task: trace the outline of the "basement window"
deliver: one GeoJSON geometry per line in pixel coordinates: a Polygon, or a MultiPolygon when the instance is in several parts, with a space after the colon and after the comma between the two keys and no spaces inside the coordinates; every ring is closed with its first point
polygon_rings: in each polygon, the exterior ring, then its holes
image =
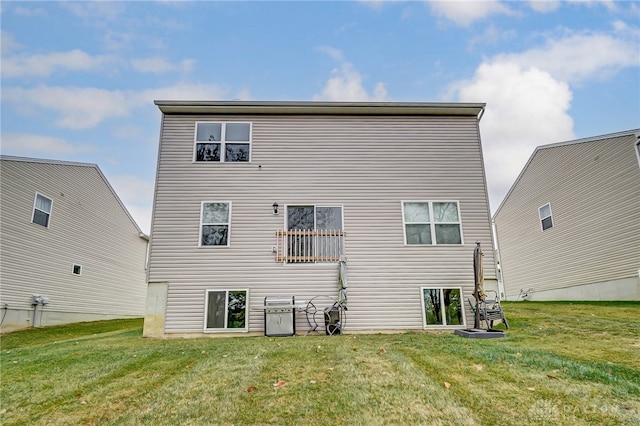
{"type": "Polygon", "coordinates": [[[81,276],[82,266],[77,264],[73,264],[72,270],[72,274],[74,275],[81,276]]]}
{"type": "Polygon", "coordinates": [[[464,306],[462,298],[462,288],[431,288],[421,287],[424,328],[435,326],[450,326],[455,327],[460,326],[464,326],[465,322],[464,306]]]}
{"type": "Polygon", "coordinates": [[[550,203],[547,203],[539,208],[539,214],[541,225],[543,231],[553,227],[553,223],[552,214],[551,210],[550,203]]]}
{"type": "Polygon", "coordinates": [[[247,331],[247,302],[248,290],[206,290],[205,322],[204,327],[204,331],[247,331]]]}

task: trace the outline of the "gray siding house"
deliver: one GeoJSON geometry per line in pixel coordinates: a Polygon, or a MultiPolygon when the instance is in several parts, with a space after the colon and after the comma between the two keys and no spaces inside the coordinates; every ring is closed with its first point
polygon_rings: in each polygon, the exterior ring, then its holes
{"type": "Polygon", "coordinates": [[[264,333],[266,297],[295,297],[297,334],[306,333],[310,328],[304,309],[311,300],[322,309],[338,298],[338,268],[346,260],[348,307],[342,320],[345,332],[439,328],[462,328],[474,322],[463,301],[472,295],[474,283],[473,252],[477,240],[483,244],[486,280],[496,282],[490,218],[478,123],[485,104],[278,102],[203,102],[155,101],[163,114],[161,129],[150,249],[148,298],[144,335],[151,337],[210,335],[223,332],[264,333]]]}
{"type": "Polygon", "coordinates": [[[96,164],[4,156],[0,156],[0,313],[2,320],[0,331],[5,332],[28,327],[107,319],[144,316],[146,296],[146,273],[145,266],[148,237],[142,233],[96,164]]]}
{"type": "Polygon", "coordinates": [[[640,129],[537,147],[494,216],[502,277],[507,299],[512,300],[640,300],[640,129]]]}

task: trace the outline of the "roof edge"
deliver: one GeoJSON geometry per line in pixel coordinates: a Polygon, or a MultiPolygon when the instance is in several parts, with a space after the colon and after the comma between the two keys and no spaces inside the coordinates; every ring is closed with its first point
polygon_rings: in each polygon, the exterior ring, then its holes
{"type": "Polygon", "coordinates": [[[636,135],[640,134],[640,128],[623,131],[584,138],[560,142],[537,146],[532,153],[508,191],[502,200],[499,206],[496,210],[491,219],[494,222],[501,209],[511,194],[538,151],[545,149],[584,143],[599,141],[612,138],[625,136],[636,135]]]}
{"type": "Polygon", "coordinates": [[[198,114],[202,113],[233,114],[300,114],[355,115],[443,115],[472,116],[479,117],[484,110],[486,103],[433,103],[411,102],[333,102],[301,101],[189,101],[155,100],[154,102],[164,114],[198,114]]]}
{"type": "Polygon", "coordinates": [[[45,164],[69,165],[73,166],[98,167],[98,165],[94,163],[90,163],[70,161],[62,160],[44,159],[40,158],[26,157],[6,155],[0,155],[0,159],[3,160],[38,163],[45,164]]]}
{"type": "Polygon", "coordinates": [[[24,162],[44,164],[50,164],[70,166],[87,167],[95,168],[98,173],[114,196],[121,207],[139,233],[140,237],[144,239],[143,235],[147,236],[141,229],[129,211],[100,168],[96,163],[89,163],[59,160],[42,159],[38,158],[24,157],[4,155],[0,155],[0,160],[24,162]]]}
{"type": "Polygon", "coordinates": [[[606,134],[573,140],[564,141],[560,142],[537,146],[536,150],[556,147],[576,144],[583,143],[591,142],[618,137],[633,135],[640,133],[640,128],[606,134]]]}

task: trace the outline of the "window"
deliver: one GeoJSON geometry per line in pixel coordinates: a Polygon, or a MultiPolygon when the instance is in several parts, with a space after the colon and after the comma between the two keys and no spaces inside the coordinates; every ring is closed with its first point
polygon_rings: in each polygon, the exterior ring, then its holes
{"type": "Polygon", "coordinates": [[[543,232],[545,230],[553,227],[553,224],[551,208],[549,203],[548,203],[543,206],[539,208],[539,215],[541,223],[542,228],[543,232]]]}
{"type": "Polygon", "coordinates": [[[205,323],[204,327],[206,331],[226,330],[237,331],[247,330],[247,300],[248,290],[206,290],[205,323]]]}
{"type": "Polygon", "coordinates": [[[82,266],[77,264],[73,264],[72,270],[72,274],[80,276],[81,275],[82,267],[82,266]]]}
{"type": "Polygon", "coordinates": [[[278,242],[278,247],[283,248],[282,253],[286,262],[338,262],[343,254],[344,246],[343,218],[341,206],[325,206],[307,205],[305,206],[287,206],[286,211],[287,231],[279,233],[279,237],[283,240],[278,242]]]}
{"type": "Polygon", "coordinates": [[[405,238],[405,244],[412,245],[453,244],[463,244],[458,201],[445,201],[441,202],[429,201],[419,201],[417,202],[403,202],[403,218],[405,238]]]}
{"type": "Polygon", "coordinates": [[[203,202],[201,209],[201,219],[200,246],[229,246],[229,235],[231,202],[203,202]]]}
{"type": "Polygon", "coordinates": [[[333,207],[315,206],[310,206],[287,206],[287,226],[288,230],[342,230],[342,206],[333,207]]]}
{"type": "Polygon", "coordinates": [[[194,162],[249,162],[251,150],[251,123],[217,122],[198,122],[196,124],[194,158],[194,162]]]}
{"type": "Polygon", "coordinates": [[[424,323],[425,327],[432,326],[465,326],[464,306],[462,298],[462,292],[461,288],[421,288],[424,319],[424,323]]]}
{"type": "Polygon", "coordinates": [[[36,193],[34,204],[32,219],[32,223],[38,224],[48,228],[49,225],[52,208],[52,200],[40,194],[36,193]]]}

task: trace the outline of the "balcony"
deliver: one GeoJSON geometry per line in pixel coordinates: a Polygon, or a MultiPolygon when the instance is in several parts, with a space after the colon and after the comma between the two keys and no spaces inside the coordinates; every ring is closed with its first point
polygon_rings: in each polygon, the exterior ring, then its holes
{"type": "Polygon", "coordinates": [[[344,258],[344,241],[346,233],[344,231],[332,230],[289,230],[291,231],[278,230],[276,233],[277,240],[276,247],[276,262],[297,263],[337,262],[344,258]]]}

